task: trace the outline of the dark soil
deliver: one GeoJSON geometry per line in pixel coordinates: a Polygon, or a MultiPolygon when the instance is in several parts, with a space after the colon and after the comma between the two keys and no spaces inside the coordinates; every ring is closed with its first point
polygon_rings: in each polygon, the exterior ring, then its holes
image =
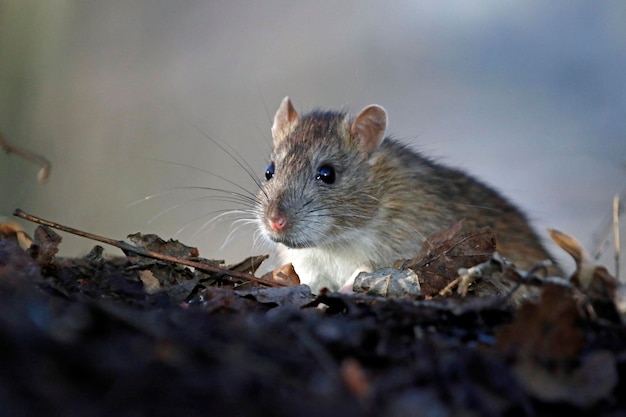
{"type": "Polygon", "coordinates": [[[574,285],[542,283],[535,298],[515,304],[503,295],[433,296],[388,297],[326,293],[313,297],[306,286],[266,287],[137,256],[107,257],[98,246],[84,258],[69,259],[54,256],[60,241],[50,229],[42,229],[29,250],[21,249],[12,237],[0,241],[0,416],[290,416],[541,416],[556,415],[617,416],[626,414],[626,330],[611,299],[595,300],[574,285]]]}

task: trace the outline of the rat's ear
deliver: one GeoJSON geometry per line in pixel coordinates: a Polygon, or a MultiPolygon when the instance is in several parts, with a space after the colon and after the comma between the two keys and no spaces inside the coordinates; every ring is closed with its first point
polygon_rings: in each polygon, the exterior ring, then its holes
{"type": "Polygon", "coordinates": [[[285,97],[282,101],[275,115],[273,125],[271,130],[274,141],[274,145],[278,143],[288,134],[299,119],[299,115],[293,106],[289,97],[285,97]]]}
{"type": "Polygon", "coordinates": [[[383,141],[385,134],[387,122],[387,113],[383,107],[376,105],[370,105],[363,109],[354,119],[350,128],[350,132],[354,137],[358,139],[363,151],[369,154],[377,148],[383,141]]]}

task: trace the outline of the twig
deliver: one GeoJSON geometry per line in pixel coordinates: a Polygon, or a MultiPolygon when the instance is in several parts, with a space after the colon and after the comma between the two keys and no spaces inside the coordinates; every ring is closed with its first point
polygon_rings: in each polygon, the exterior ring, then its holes
{"type": "Polygon", "coordinates": [[[132,252],[138,255],[161,260],[180,264],[195,268],[207,272],[218,273],[242,280],[248,281],[252,281],[272,287],[281,286],[286,286],[282,283],[266,280],[247,273],[230,270],[193,261],[178,258],[156,252],[146,250],[129,244],[123,241],[116,240],[86,232],[52,222],[26,213],[20,209],[16,209],[13,214],[18,217],[39,224],[69,233],[114,246],[125,252],[132,252]]]}
{"type": "Polygon", "coordinates": [[[44,157],[40,155],[27,151],[9,143],[4,135],[0,131],[0,148],[7,153],[13,153],[28,161],[33,162],[41,168],[37,176],[39,181],[43,182],[49,178],[51,167],[51,163],[44,157]]]}
{"type": "MultiPolygon", "coordinates": [[[[614,213],[608,213],[602,222],[600,230],[593,234],[593,240],[592,244],[594,249],[592,253],[593,259],[598,260],[604,253],[610,244],[610,236],[613,226],[614,213]]],[[[626,210],[626,205],[620,204],[618,208],[618,215],[623,215],[626,210]]],[[[626,198],[626,188],[619,193],[619,197],[623,202],[626,198]]]]}
{"type": "Polygon", "coordinates": [[[614,244],[615,274],[615,278],[619,281],[620,257],[620,239],[619,216],[620,198],[618,194],[616,194],[613,201],[613,218],[614,240],[614,244]]]}

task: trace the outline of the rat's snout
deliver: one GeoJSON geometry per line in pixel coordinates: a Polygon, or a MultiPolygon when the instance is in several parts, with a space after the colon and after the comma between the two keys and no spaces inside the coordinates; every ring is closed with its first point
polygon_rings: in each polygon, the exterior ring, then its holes
{"type": "Polygon", "coordinates": [[[285,216],[281,214],[276,215],[268,218],[269,223],[271,228],[275,231],[280,231],[285,228],[286,224],[287,226],[287,221],[285,216]]]}
{"type": "Polygon", "coordinates": [[[277,204],[274,203],[269,205],[266,212],[266,217],[268,225],[273,231],[278,232],[282,231],[288,227],[287,215],[283,210],[279,208],[277,204]]]}

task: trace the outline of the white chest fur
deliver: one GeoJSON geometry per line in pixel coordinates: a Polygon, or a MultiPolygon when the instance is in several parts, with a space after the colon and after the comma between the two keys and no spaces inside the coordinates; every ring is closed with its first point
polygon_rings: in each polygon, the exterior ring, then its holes
{"type": "Polygon", "coordinates": [[[313,293],[317,293],[325,287],[332,291],[343,289],[351,289],[354,279],[359,272],[373,270],[373,266],[366,253],[359,253],[352,248],[340,249],[316,248],[294,249],[283,248],[282,255],[284,263],[292,263],[300,278],[301,283],[310,286],[313,293]]]}

